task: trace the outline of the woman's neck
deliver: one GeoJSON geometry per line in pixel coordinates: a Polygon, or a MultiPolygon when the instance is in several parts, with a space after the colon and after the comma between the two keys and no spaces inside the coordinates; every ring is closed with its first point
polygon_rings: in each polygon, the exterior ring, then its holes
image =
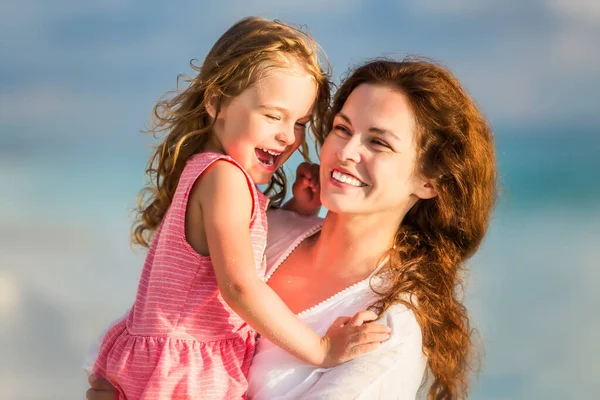
{"type": "Polygon", "coordinates": [[[329,212],[324,221],[320,235],[310,250],[314,259],[313,268],[323,271],[330,270],[336,274],[350,277],[359,276],[368,276],[374,269],[385,252],[393,245],[393,241],[401,219],[397,219],[375,215],[342,215],[329,212]]]}

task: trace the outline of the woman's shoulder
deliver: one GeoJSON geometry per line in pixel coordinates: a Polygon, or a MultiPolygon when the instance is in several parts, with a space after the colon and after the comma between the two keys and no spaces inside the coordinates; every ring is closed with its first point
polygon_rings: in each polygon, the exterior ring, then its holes
{"type": "MultiPolygon", "coordinates": [[[[389,326],[394,330],[394,328],[399,328],[405,334],[414,334],[421,337],[421,329],[413,309],[404,303],[397,303],[390,306],[380,317],[380,322],[389,326]]],[[[407,301],[409,296],[406,296],[407,301]]]]}
{"type": "Polygon", "coordinates": [[[297,242],[318,231],[321,227],[323,222],[323,218],[304,216],[290,211],[279,209],[271,209],[267,211],[268,226],[267,245],[266,256],[269,264],[279,259],[282,255],[291,251],[297,242]]]}
{"type": "Polygon", "coordinates": [[[306,216],[290,211],[279,209],[271,209],[267,211],[269,227],[269,240],[272,244],[278,241],[285,241],[289,240],[293,241],[308,231],[315,229],[318,230],[322,225],[323,219],[319,217],[306,216]]]}

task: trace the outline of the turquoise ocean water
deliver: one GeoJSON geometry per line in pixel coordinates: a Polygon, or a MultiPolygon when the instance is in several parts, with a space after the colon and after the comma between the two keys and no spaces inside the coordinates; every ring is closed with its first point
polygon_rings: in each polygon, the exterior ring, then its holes
{"type": "MultiPolygon", "coordinates": [[[[600,379],[589,372],[598,370],[600,323],[600,299],[595,290],[600,279],[600,131],[591,127],[534,128],[497,128],[498,161],[501,173],[501,195],[489,234],[480,251],[471,262],[467,288],[467,302],[484,349],[483,363],[471,399],[565,399],[598,392],[600,379]]],[[[0,382],[12,399],[84,398],[85,376],[79,368],[87,344],[112,319],[120,315],[133,299],[144,253],[131,251],[128,244],[128,213],[143,182],[143,170],[147,150],[137,142],[118,144],[75,142],[60,146],[45,138],[33,153],[23,142],[6,140],[0,154],[0,306],[0,382]]],[[[294,171],[298,156],[289,163],[289,171],[294,171]]]]}

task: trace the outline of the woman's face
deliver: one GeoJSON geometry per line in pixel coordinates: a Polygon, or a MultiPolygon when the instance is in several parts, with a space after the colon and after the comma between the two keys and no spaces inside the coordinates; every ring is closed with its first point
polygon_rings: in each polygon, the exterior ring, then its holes
{"type": "Polygon", "coordinates": [[[408,100],[404,94],[388,86],[368,84],[361,84],[353,90],[341,110],[335,117],[332,130],[327,137],[321,152],[321,167],[320,171],[321,191],[321,202],[328,210],[338,213],[361,214],[383,213],[395,217],[401,217],[421,198],[433,197],[435,193],[426,180],[415,172],[416,155],[415,119],[408,100]]]}

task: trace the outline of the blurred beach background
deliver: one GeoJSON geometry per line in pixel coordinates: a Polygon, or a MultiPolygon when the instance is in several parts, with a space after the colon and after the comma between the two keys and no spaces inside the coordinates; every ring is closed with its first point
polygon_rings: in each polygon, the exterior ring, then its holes
{"type": "MultiPolygon", "coordinates": [[[[139,132],[148,124],[152,104],[164,93],[175,88],[177,73],[191,73],[189,59],[202,59],[216,39],[233,23],[246,15],[260,15],[306,26],[329,55],[336,83],[349,66],[377,56],[427,55],[450,67],[485,111],[495,130],[502,191],[490,231],[478,255],[472,260],[466,301],[485,348],[481,372],[473,381],[471,399],[587,399],[600,394],[600,178],[600,2],[595,0],[459,1],[429,0],[391,1],[337,0],[292,2],[268,0],[178,1],[0,1],[0,362],[0,399],[84,399],[87,382],[81,367],[86,347],[109,322],[127,310],[134,297],[144,252],[129,250],[130,211],[144,182],[143,172],[152,140],[139,132]]],[[[286,167],[294,172],[298,157],[286,167]]]]}

